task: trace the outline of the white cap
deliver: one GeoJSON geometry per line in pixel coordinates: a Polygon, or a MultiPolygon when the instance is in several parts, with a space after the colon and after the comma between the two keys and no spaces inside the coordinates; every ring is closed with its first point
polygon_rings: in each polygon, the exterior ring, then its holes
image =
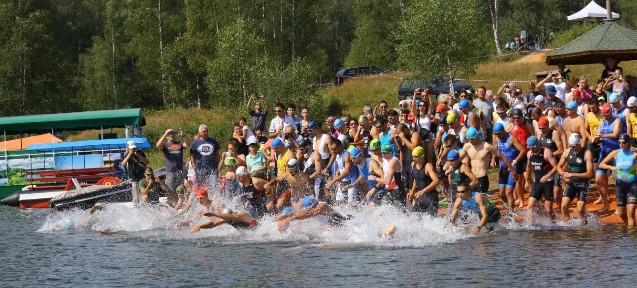
{"type": "Polygon", "coordinates": [[[545,102],[545,98],[543,96],[539,95],[534,98],[534,102],[539,102],[543,103],[545,102]]]}
{"type": "Polygon", "coordinates": [[[252,136],[253,137],[249,137],[247,140],[247,143],[246,143],[248,146],[252,144],[258,144],[258,142],[256,137],[252,136]]]}
{"type": "Polygon", "coordinates": [[[576,133],[572,133],[569,137],[568,141],[569,145],[577,145],[579,144],[581,140],[581,136],[580,135],[576,133]]]}
{"type": "Polygon", "coordinates": [[[134,141],[133,140],[129,140],[128,142],[127,140],[127,148],[131,149],[135,149],[136,147],[136,145],[134,141]]]}
{"type": "Polygon", "coordinates": [[[236,170],[235,174],[239,176],[244,175],[248,175],[248,173],[247,169],[243,166],[239,166],[236,170]]]}
{"type": "Polygon", "coordinates": [[[631,96],[627,101],[627,107],[633,107],[637,106],[637,97],[633,96],[631,96]]]}
{"type": "Polygon", "coordinates": [[[349,137],[347,135],[343,134],[339,135],[337,139],[342,143],[346,142],[347,140],[348,142],[349,137]]]}
{"type": "Polygon", "coordinates": [[[298,161],[295,159],[294,158],[290,159],[287,163],[288,167],[291,169],[293,169],[297,167],[298,165],[298,161]]]}

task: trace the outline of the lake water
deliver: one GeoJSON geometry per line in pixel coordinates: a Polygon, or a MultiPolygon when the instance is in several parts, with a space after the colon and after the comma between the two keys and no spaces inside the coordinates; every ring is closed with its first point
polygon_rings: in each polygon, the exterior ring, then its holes
{"type": "Polygon", "coordinates": [[[22,210],[0,205],[0,258],[3,262],[0,275],[3,287],[65,287],[110,286],[129,287],[270,287],[277,286],[300,287],[323,287],[327,286],[366,287],[409,286],[440,287],[460,286],[491,287],[506,285],[532,287],[560,286],[581,287],[635,287],[635,265],[637,258],[637,231],[624,229],[620,226],[595,224],[585,228],[572,225],[541,229],[508,224],[487,235],[471,236],[463,229],[445,225],[446,221],[441,219],[405,217],[390,208],[380,208],[370,211],[344,211],[355,216],[341,227],[326,229],[322,222],[312,219],[292,224],[288,232],[279,233],[271,221],[264,220],[256,231],[240,232],[230,227],[220,227],[191,235],[187,228],[173,229],[175,221],[154,210],[117,207],[108,207],[89,218],[86,211],[55,212],[48,210],[22,210]],[[390,222],[399,225],[395,238],[388,241],[379,235],[390,222]],[[123,231],[115,234],[103,235],[96,231],[105,228],[115,228],[123,231]]]}

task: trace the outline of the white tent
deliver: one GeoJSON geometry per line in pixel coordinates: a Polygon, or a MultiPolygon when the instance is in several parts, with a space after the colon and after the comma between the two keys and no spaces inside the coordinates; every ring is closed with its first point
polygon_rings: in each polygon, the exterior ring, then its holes
{"type": "MultiPolygon", "coordinates": [[[[607,10],[599,5],[592,0],[586,7],[579,11],[567,17],[568,21],[574,21],[590,19],[603,18],[603,19],[607,18],[607,10]]],[[[620,15],[616,13],[612,12],[612,19],[619,19],[620,15]]]]}

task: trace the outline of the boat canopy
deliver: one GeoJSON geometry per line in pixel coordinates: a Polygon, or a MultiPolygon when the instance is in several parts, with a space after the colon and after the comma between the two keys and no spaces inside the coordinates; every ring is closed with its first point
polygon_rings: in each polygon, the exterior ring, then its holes
{"type": "Polygon", "coordinates": [[[57,130],[83,130],[116,127],[123,127],[126,125],[136,125],[143,126],[146,124],[141,112],[141,108],[134,108],[130,109],[107,110],[49,114],[29,115],[0,118],[0,131],[4,131],[8,134],[13,134],[37,132],[57,130]]]}
{"type": "Polygon", "coordinates": [[[27,147],[25,151],[51,152],[70,151],[104,150],[126,149],[128,141],[134,141],[138,149],[145,149],[152,148],[147,138],[119,138],[117,139],[91,140],[42,144],[33,144],[27,147]]]}

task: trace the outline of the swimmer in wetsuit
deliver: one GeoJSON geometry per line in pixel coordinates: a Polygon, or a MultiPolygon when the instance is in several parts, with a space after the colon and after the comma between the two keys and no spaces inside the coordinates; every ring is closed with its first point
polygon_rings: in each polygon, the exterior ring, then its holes
{"type": "Polygon", "coordinates": [[[589,179],[593,178],[594,172],[593,156],[590,150],[584,149],[581,145],[581,136],[573,132],[569,137],[568,142],[569,148],[563,154],[557,166],[557,170],[562,176],[565,182],[567,183],[562,200],[561,210],[564,222],[570,220],[569,207],[573,199],[578,195],[577,209],[579,216],[582,220],[585,226],[587,222],[585,215],[585,208],[586,200],[589,190],[589,179]]]}
{"type": "Polygon", "coordinates": [[[450,218],[450,222],[454,225],[459,209],[463,206],[469,210],[477,214],[480,218],[480,222],[471,232],[472,234],[481,233],[487,233],[493,230],[493,226],[498,222],[501,216],[499,211],[493,204],[489,202],[486,196],[478,192],[472,192],[466,185],[458,186],[458,192],[460,196],[455,203],[450,218]]]}
{"type": "Polygon", "coordinates": [[[632,139],[629,134],[622,134],[618,141],[621,149],[610,152],[599,164],[599,169],[607,169],[613,171],[616,175],[616,195],[617,213],[628,227],[635,227],[635,209],[637,202],[637,178],[636,174],[637,160],[637,154],[631,148],[632,139]],[[614,166],[610,165],[609,162],[614,163],[614,166]]]}
{"type": "Polygon", "coordinates": [[[327,223],[332,226],[340,226],[342,222],[351,218],[351,216],[344,216],[338,213],[325,202],[319,202],[310,196],[306,196],[303,200],[303,209],[295,213],[289,213],[281,215],[273,220],[278,222],[278,227],[279,231],[285,230],[289,226],[289,222],[296,220],[300,220],[323,216],[327,216],[327,223]]]}
{"type": "Polygon", "coordinates": [[[230,208],[226,208],[220,212],[206,212],[202,214],[202,216],[213,217],[219,218],[214,220],[203,224],[197,225],[192,228],[190,232],[191,234],[200,231],[200,229],[211,229],[223,224],[228,224],[239,230],[255,230],[259,223],[244,210],[237,212],[233,212],[230,208]]]}

